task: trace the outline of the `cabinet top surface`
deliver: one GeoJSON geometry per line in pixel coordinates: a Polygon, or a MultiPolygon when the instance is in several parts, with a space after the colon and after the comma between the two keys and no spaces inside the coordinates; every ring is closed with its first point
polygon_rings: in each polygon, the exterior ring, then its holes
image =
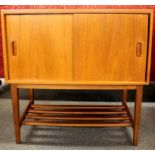
{"type": "Polygon", "coordinates": [[[18,10],[1,10],[2,14],[40,14],[57,13],[126,13],[133,14],[131,13],[136,14],[152,14],[153,12],[153,10],[149,9],[20,9],[18,10]]]}

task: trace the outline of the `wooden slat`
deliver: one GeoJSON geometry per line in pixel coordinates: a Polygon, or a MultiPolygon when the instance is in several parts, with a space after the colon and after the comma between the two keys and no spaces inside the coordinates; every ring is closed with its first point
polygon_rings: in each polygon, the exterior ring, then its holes
{"type": "Polygon", "coordinates": [[[61,111],[59,112],[65,111],[80,112],[78,111],[83,112],[94,112],[92,111],[96,112],[100,112],[98,111],[103,112],[114,112],[125,111],[125,109],[120,108],[122,109],[116,109],[118,108],[114,109],[116,108],[109,109],[111,108],[107,108],[103,109],[105,108],[98,109],[100,108],[95,109],[97,108],[92,109],[94,108],[89,109],[87,108],[72,108],[74,109],[70,108],[37,108],[33,109],[35,108],[30,108],[30,110],[34,110],[45,111],[61,111]]]}
{"type": "Polygon", "coordinates": [[[62,123],[58,122],[60,123],[51,122],[35,121],[29,122],[31,121],[25,121],[24,120],[23,125],[34,125],[35,127],[35,125],[39,126],[37,125],[42,126],[59,126],[74,127],[114,127],[125,126],[123,127],[127,126],[131,126],[131,123],[129,122],[125,122],[113,123],[115,122],[111,123],[103,123],[105,124],[101,123],[95,124],[91,123],[87,124],[88,123],[62,123]]]}
{"type": "Polygon", "coordinates": [[[117,116],[103,117],[67,117],[65,116],[66,117],[59,116],[61,117],[55,116],[45,116],[39,115],[41,116],[37,115],[28,115],[27,114],[26,119],[40,119],[55,120],[129,120],[129,117],[127,116],[117,116]]]}
{"type": "Polygon", "coordinates": [[[27,88],[42,89],[62,89],[69,90],[73,89],[80,90],[89,90],[87,89],[94,90],[123,90],[121,89],[135,90],[136,88],[135,84],[136,85],[140,85],[149,84],[147,83],[138,82],[132,83],[105,83],[101,84],[103,83],[93,84],[94,83],[87,85],[89,84],[82,83],[84,84],[78,84],[74,83],[66,84],[64,83],[60,84],[56,83],[52,83],[48,82],[49,83],[44,82],[40,82],[39,84],[35,81],[34,80],[32,85],[30,81],[25,81],[24,83],[22,79],[22,81],[17,81],[7,80],[7,83],[18,83],[17,86],[19,88],[25,88],[29,89],[27,88]]]}
{"type": "Polygon", "coordinates": [[[58,108],[69,109],[67,108],[72,109],[82,109],[80,108],[85,109],[123,109],[126,107],[122,106],[110,105],[31,105],[31,108],[40,108],[38,109],[43,108],[48,108],[49,109],[54,108],[58,108]]]}
{"type": "Polygon", "coordinates": [[[56,104],[50,105],[45,105],[39,104],[41,105],[32,104],[30,108],[29,109],[24,121],[21,123],[24,125],[28,125],[57,126],[79,127],[111,127],[126,126],[130,126],[132,125],[129,117],[127,114],[126,107],[125,105],[54,105],[56,104]]]}
{"type": "Polygon", "coordinates": [[[124,82],[114,81],[116,82],[99,81],[95,82],[91,81],[87,81],[87,83],[83,81],[51,81],[51,80],[47,82],[48,81],[39,81],[39,83],[35,80],[7,80],[7,83],[17,83],[17,87],[20,88],[24,88],[47,89],[97,89],[110,90],[117,89],[115,90],[130,89],[128,90],[136,89],[136,86],[134,85],[142,85],[147,83],[145,82],[133,82],[127,81],[129,82],[124,82]]]}
{"type": "Polygon", "coordinates": [[[50,104],[46,105],[48,104],[35,104],[30,107],[41,107],[39,106],[43,107],[47,107],[45,106],[50,107],[50,106],[53,107],[53,106],[60,107],[58,106],[63,107],[125,107],[121,105],[82,105],[84,104],[78,105],[68,105],[64,104],[66,105],[54,104],[48,105],[50,104]]]}
{"type": "Polygon", "coordinates": [[[95,112],[93,111],[89,112],[85,111],[62,111],[50,110],[52,111],[40,110],[31,109],[30,108],[29,113],[42,113],[57,114],[86,114],[87,115],[88,114],[93,115],[93,114],[97,115],[108,114],[127,114],[127,112],[125,111],[108,111],[110,112],[105,111],[101,112],[103,111],[98,111],[100,112],[96,111],[95,112]]]}

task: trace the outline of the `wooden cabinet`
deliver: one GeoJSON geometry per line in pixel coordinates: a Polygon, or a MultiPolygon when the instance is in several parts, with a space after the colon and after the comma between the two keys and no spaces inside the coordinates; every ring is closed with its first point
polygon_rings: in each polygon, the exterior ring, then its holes
{"type": "Polygon", "coordinates": [[[97,10],[92,9],[80,10],[61,9],[59,10],[3,10],[1,15],[2,19],[3,41],[3,50],[5,69],[5,74],[6,82],[11,84],[12,99],[14,114],[14,119],[16,138],[16,142],[20,143],[20,129],[21,125],[37,125],[60,126],[104,127],[111,126],[132,126],[134,131],[133,142],[136,146],[138,143],[138,132],[140,120],[142,93],[142,85],[149,84],[151,52],[152,28],[152,10],[97,10]],[[123,90],[122,102],[122,106],[74,106],[55,105],[51,106],[34,104],[33,90],[38,88],[49,89],[110,89],[123,90]],[[28,88],[29,94],[30,102],[20,120],[19,111],[19,96],[18,94],[19,88],[28,88]],[[128,90],[136,90],[136,96],[134,118],[132,116],[126,103],[128,90]],[[44,117],[44,114],[52,114],[52,117],[44,117]],[[63,115],[61,118],[56,115],[63,115]],[[31,115],[32,112],[37,115],[31,115]]]}
{"type": "Polygon", "coordinates": [[[36,13],[30,12],[28,11],[24,13],[15,11],[14,13],[5,10],[3,18],[3,26],[5,29],[3,42],[4,41],[5,68],[7,83],[13,83],[38,84],[42,83],[51,84],[53,83],[70,84],[90,83],[95,84],[97,83],[102,84],[143,84],[148,83],[149,79],[150,63],[150,43],[149,39],[151,35],[150,32],[150,14],[141,12],[123,12],[111,11],[115,13],[98,11],[98,13],[84,12],[65,11],[65,13],[58,12],[56,13],[52,12],[44,13],[46,12],[36,13]]]}

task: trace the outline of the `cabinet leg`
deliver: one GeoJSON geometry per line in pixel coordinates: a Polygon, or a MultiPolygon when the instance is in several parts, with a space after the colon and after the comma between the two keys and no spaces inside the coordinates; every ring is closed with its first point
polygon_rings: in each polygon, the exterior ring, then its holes
{"type": "Polygon", "coordinates": [[[127,90],[123,90],[122,99],[122,106],[125,102],[126,103],[128,95],[128,91],[127,90]]]}
{"type": "Polygon", "coordinates": [[[33,105],[34,101],[34,89],[28,89],[28,93],[29,99],[33,105]]]}
{"type": "Polygon", "coordinates": [[[17,144],[20,143],[20,118],[19,103],[19,89],[15,86],[17,85],[11,85],[11,94],[12,100],[13,114],[14,122],[14,126],[16,141],[17,144]]]}
{"type": "Polygon", "coordinates": [[[143,86],[137,86],[136,91],[136,98],[134,112],[134,128],[133,139],[133,143],[134,145],[138,145],[139,128],[140,126],[141,112],[142,94],[143,96],[143,86]]]}

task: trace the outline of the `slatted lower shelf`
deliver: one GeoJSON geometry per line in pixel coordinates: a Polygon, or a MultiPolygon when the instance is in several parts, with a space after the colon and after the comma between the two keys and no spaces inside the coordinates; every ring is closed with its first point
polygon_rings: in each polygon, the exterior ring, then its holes
{"type": "Polygon", "coordinates": [[[125,106],[117,105],[49,105],[31,104],[25,113],[22,123],[22,125],[35,125],[56,126],[65,126],[74,127],[72,126],[79,127],[109,127],[128,126],[132,126],[132,124],[128,115],[128,113],[125,106]]]}

